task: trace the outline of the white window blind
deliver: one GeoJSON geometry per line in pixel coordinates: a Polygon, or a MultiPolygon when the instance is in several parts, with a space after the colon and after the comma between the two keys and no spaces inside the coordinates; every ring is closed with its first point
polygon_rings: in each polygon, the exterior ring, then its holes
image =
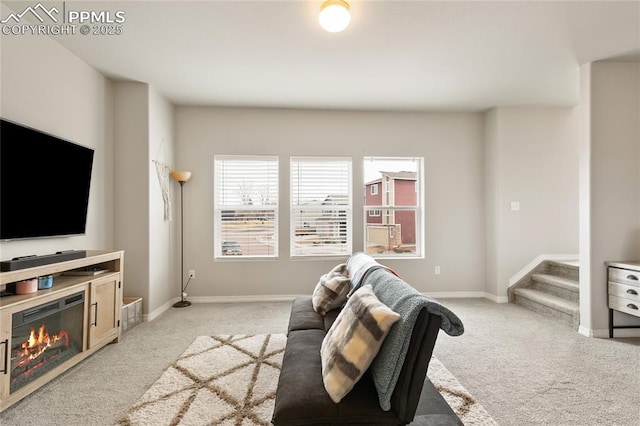
{"type": "Polygon", "coordinates": [[[214,214],[214,249],[215,258],[260,257],[278,257],[278,160],[276,156],[215,156],[214,163],[214,214]]]}
{"type": "Polygon", "coordinates": [[[291,257],[347,255],[351,253],[352,243],[352,179],[351,175],[352,163],[350,158],[300,157],[292,157],[290,174],[291,184],[291,257]]]}

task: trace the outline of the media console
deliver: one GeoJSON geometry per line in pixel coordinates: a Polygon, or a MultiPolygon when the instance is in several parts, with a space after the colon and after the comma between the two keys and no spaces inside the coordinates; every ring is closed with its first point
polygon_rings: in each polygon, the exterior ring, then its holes
{"type": "Polygon", "coordinates": [[[53,287],[28,294],[4,296],[0,300],[0,412],[7,408],[111,342],[118,342],[121,335],[122,282],[124,251],[85,251],[82,258],[67,260],[0,273],[0,286],[43,276],[53,276],[53,287]],[[69,271],[98,270],[95,274],[70,274],[69,271]]]}

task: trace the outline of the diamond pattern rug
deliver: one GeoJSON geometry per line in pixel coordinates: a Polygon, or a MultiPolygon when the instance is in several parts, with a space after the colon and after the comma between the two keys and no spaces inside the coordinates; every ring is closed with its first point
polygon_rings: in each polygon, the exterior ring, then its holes
{"type": "Polygon", "coordinates": [[[284,334],[250,336],[240,335],[199,336],[121,419],[119,425],[240,425],[269,425],[273,411],[276,385],[278,381],[286,339],[284,334]]]}
{"type": "MultiPolygon", "coordinates": [[[[126,413],[118,422],[119,426],[209,425],[238,426],[270,425],[275,399],[275,393],[286,342],[286,334],[264,334],[260,335],[233,335],[199,336],[126,413]]],[[[484,409],[437,359],[433,358],[430,364],[428,375],[434,385],[466,425],[497,425],[484,409]]]]}

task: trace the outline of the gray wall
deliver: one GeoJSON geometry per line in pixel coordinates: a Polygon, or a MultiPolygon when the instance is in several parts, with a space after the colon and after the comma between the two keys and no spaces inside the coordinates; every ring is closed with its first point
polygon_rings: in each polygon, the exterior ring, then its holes
{"type": "Polygon", "coordinates": [[[150,256],[149,251],[149,178],[148,151],[149,129],[149,89],[147,84],[135,82],[120,82],[114,82],[114,127],[115,159],[114,163],[116,195],[114,232],[116,245],[125,250],[125,274],[126,278],[124,292],[125,296],[138,296],[143,298],[143,312],[148,312],[150,296],[149,275],[150,256]]]}
{"type": "MultiPolygon", "coordinates": [[[[499,240],[500,232],[513,234],[516,242],[539,234],[527,231],[532,224],[547,229],[533,218],[522,223],[504,223],[499,213],[503,202],[517,195],[525,213],[533,201],[541,208],[556,206],[565,184],[570,187],[571,168],[555,170],[545,182],[551,187],[561,181],[561,187],[550,199],[540,196],[540,183],[518,173],[537,166],[529,160],[545,156],[537,149],[562,144],[562,156],[570,158],[572,115],[561,109],[497,109],[484,113],[407,113],[175,107],[146,83],[112,82],[47,37],[2,37],[2,116],[95,148],[96,154],[86,236],[0,243],[1,259],[30,254],[44,254],[67,249],[125,249],[125,295],[145,297],[145,312],[150,319],[168,307],[179,294],[179,186],[171,181],[174,221],[166,222],[162,217],[162,199],[152,159],[166,162],[176,169],[190,169],[195,175],[185,187],[185,269],[197,269],[197,278],[189,287],[189,294],[202,300],[257,296],[273,297],[310,292],[320,276],[342,259],[291,261],[288,256],[288,161],[290,155],[344,155],[353,157],[356,189],[362,184],[361,159],[365,156],[423,156],[425,160],[425,258],[421,260],[384,260],[421,291],[442,295],[490,296],[494,301],[506,295],[506,277],[540,253],[577,252],[569,225],[552,245],[539,244],[531,253],[515,251],[513,260],[507,254],[509,240],[499,240]],[[213,261],[213,156],[217,154],[277,154],[280,158],[282,190],[280,201],[280,256],[277,261],[213,261]],[[434,275],[435,265],[441,266],[442,275],[434,275]],[[496,188],[487,191],[485,182],[496,188]]],[[[354,250],[362,250],[362,199],[355,199],[354,250]]],[[[575,192],[566,199],[566,217],[575,216],[575,192]]]]}
{"type": "MultiPolygon", "coordinates": [[[[49,254],[60,250],[81,249],[125,249],[124,296],[140,296],[144,298],[145,313],[159,310],[179,294],[179,276],[175,264],[177,251],[174,222],[165,222],[162,215],[162,199],[152,160],[156,159],[173,165],[173,107],[163,96],[144,83],[112,82],[46,36],[0,37],[2,54],[0,116],[95,149],[86,236],[0,242],[0,256],[1,260],[32,254],[49,254]]],[[[172,185],[173,199],[175,204],[176,185],[172,185]]],[[[3,5],[2,15],[9,13],[3,5]]]]}
{"type": "Polygon", "coordinates": [[[492,109],[486,114],[485,135],[485,196],[487,213],[486,230],[487,249],[486,280],[489,293],[505,297],[510,278],[530,262],[541,255],[578,255],[579,237],[578,190],[579,177],[578,112],[575,108],[501,107],[492,109]],[[520,211],[511,211],[511,202],[519,202],[520,211]]]}
{"type": "MultiPolygon", "coordinates": [[[[580,168],[580,197],[581,201],[580,218],[580,244],[581,266],[580,274],[581,296],[581,334],[603,337],[608,336],[607,279],[605,261],[640,259],[640,147],[640,64],[619,62],[595,62],[582,67],[580,142],[581,159],[580,168]]],[[[616,314],[616,324],[638,323],[638,319],[624,314],[616,314]]],[[[616,336],[622,336],[626,330],[616,331],[616,336]]]]}
{"type": "Polygon", "coordinates": [[[172,104],[152,87],[149,87],[149,148],[145,166],[148,165],[149,184],[148,191],[149,213],[148,217],[150,233],[149,238],[149,284],[150,292],[149,297],[148,312],[153,312],[164,306],[180,294],[180,280],[178,259],[179,255],[179,236],[176,232],[179,216],[178,206],[179,200],[178,184],[169,177],[169,183],[172,219],[169,221],[164,219],[164,205],[161,188],[153,160],[168,164],[171,168],[180,169],[180,163],[174,160],[174,142],[173,129],[174,121],[172,104]]]}
{"type": "Polygon", "coordinates": [[[362,203],[358,190],[363,184],[361,159],[366,156],[422,156],[425,160],[425,258],[418,260],[385,260],[384,263],[397,270],[405,279],[424,292],[464,292],[477,295],[484,295],[484,212],[483,189],[483,116],[478,113],[403,113],[176,107],[176,155],[182,167],[193,172],[192,180],[185,185],[185,269],[195,269],[197,278],[190,286],[190,296],[203,297],[303,294],[311,292],[320,276],[345,258],[336,258],[324,260],[290,260],[289,255],[289,194],[288,175],[289,157],[293,155],[331,155],[352,157],[354,168],[354,251],[361,251],[363,230],[362,203]],[[278,260],[244,261],[213,261],[213,160],[215,154],[267,154],[279,156],[281,189],[279,203],[280,255],[278,260]],[[434,265],[441,265],[441,275],[434,275],[434,265]]]}
{"type": "MultiPolygon", "coordinates": [[[[167,308],[172,298],[179,295],[180,282],[177,274],[175,253],[179,252],[175,239],[175,222],[165,221],[162,195],[153,160],[164,162],[173,167],[173,107],[165,98],[146,83],[118,81],[114,83],[115,111],[114,115],[115,143],[115,184],[117,192],[114,234],[116,245],[125,250],[125,267],[126,277],[125,296],[143,297],[143,312],[147,320],[167,308]]],[[[173,204],[172,209],[175,214],[175,182],[169,181],[173,204]]]]}
{"type": "MultiPolygon", "coordinates": [[[[112,86],[109,80],[48,37],[42,36],[0,36],[2,62],[0,115],[5,118],[34,128],[91,148],[95,149],[89,204],[86,236],[0,242],[0,257],[3,261],[17,256],[50,254],[60,250],[83,249],[114,249],[113,232],[114,177],[113,172],[113,105],[112,86]]],[[[11,12],[2,4],[2,17],[11,12]]],[[[55,164],[52,158],[52,170],[55,170],[55,164]]]]}

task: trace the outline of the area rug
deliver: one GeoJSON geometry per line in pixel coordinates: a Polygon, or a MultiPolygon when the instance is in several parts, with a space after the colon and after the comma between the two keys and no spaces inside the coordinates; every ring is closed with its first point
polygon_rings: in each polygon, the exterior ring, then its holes
{"type": "MultiPolygon", "coordinates": [[[[126,413],[117,424],[121,426],[204,425],[269,425],[273,411],[276,387],[286,342],[286,334],[263,334],[259,335],[233,335],[199,336],[126,413]]],[[[466,425],[496,425],[491,417],[456,380],[437,359],[433,358],[429,368],[429,376],[435,386],[466,425]]]]}
{"type": "Polygon", "coordinates": [[[442,364],[437,358],[432,357],[428,369],[428,376],[434,386],[466,426],[496,426],[498,425],[492,417],[458,381],[442,364]]]}

